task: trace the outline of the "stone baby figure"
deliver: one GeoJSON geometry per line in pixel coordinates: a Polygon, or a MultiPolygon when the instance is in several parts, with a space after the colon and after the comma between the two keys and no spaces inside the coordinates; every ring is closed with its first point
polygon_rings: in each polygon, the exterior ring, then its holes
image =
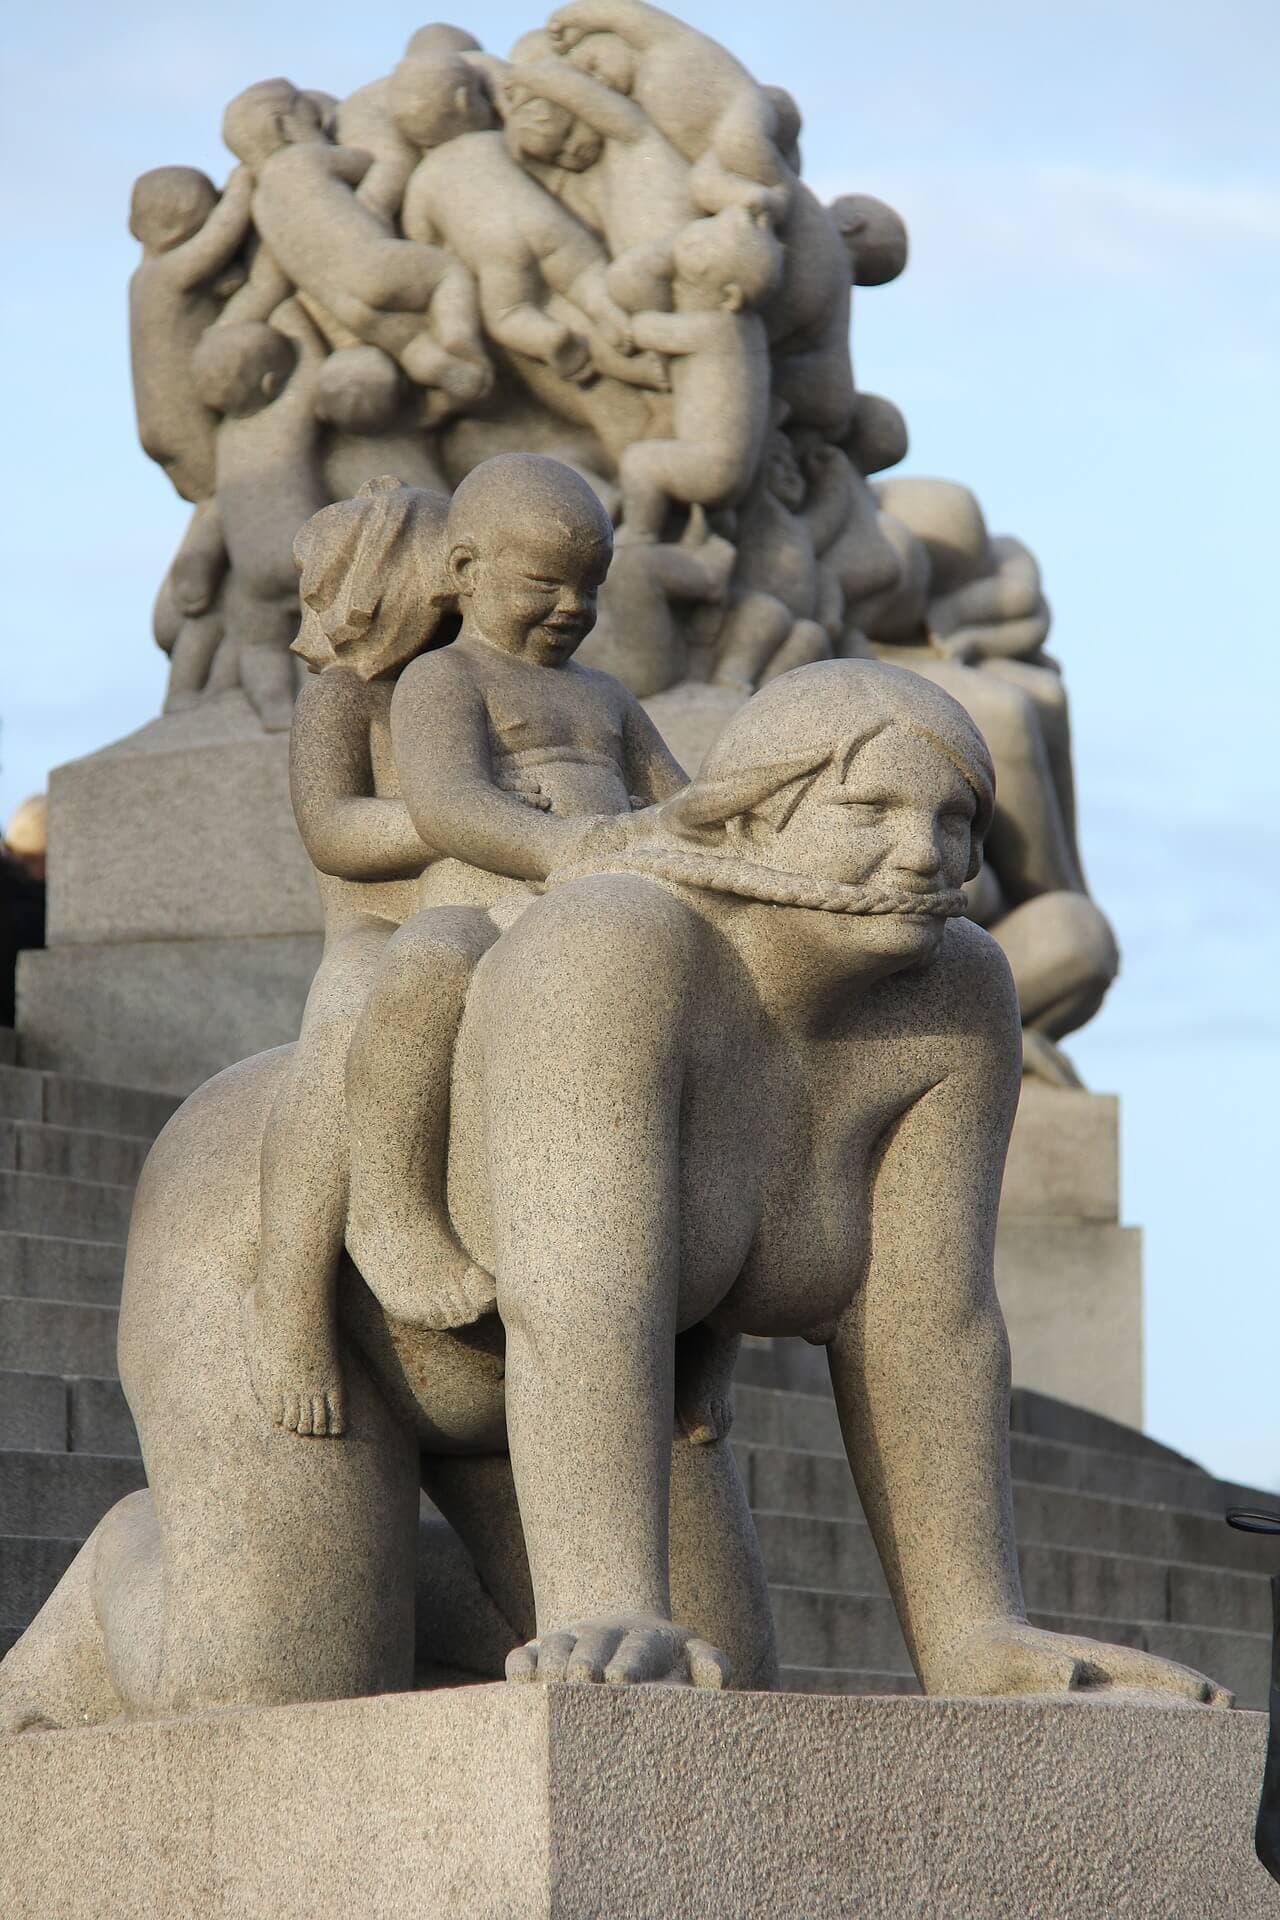
{"type": "Polygon", "coordinates": [[[299,1041],[264,1135],[261,1169],[262,1222],[256,1281],[245,1298],[245,1332],[254,1392],[277,1423],[302,1434],[338,1434],[344,1429],[344,1400],[334,1323],[334,1289],[345,1218],[347,1153],[343,1117],[343,1083],[347,1044],[385,944],[417,902],[414,883],[431,857],[398,794],[390,746],[389,712],[395,678],[408,659],[433,640],[443,618],[445,497],[386,477],[367,482],[356,497],[314,514],[297,536],[294,549],[301,576],[303,620],[294,648],[310,670],[297,702],[291,738],[291,788],[300,832],[317,873],[325,914],[325,950],[307,999],[299,1041]]]}
{"type": "Polygon", "coordinates": [[[229,566],[221,602],[226,635],[239,651],[241,684],[267,731],[286,731],[292,720],[295,672],[288,652],[297,626],[297,577],[292,545],[298,530],[328,499],[321,463],[321,425],[316,412],[317,384],[326,359],[323,341],[296,301],[288,300],[273,312],[271,322],[221,323],[209,328],[192,357],[193,376],[199,396],[221,418],[216,433],[216,505],[229,566]]]}
{"type": "Polygon", "coordinates": [[[578,664],[571,658],[596,621],[596,599],[611,561],[612,523],[595,494],[573,470],[540,455],[514,454],[494,457],[473,470],[453,496],[447,527],[448,586],[463,616],[457,641],[414,662],[396,687],[390,725],[398,775],[410,818],[439,859],[423,882],[424,908],[387,946],[348,1055],[347,1090],[351,1167],[347,1246],[369,1287],[391,1315],[428,1328],[465,1325],[493,1306],[493,1280],[469,1262],[451,1233],[444,1193],[452,1050],[472,970],[501,928],[556,868],[587,844],[622,844],[627,830],[610,818],[664,799],[683,787],[686,778],[637,700],[612,676],[578,664]]]}
{"type": "Polygon", "coordinates": [[[129,226],[143,247],[143,258],[130,280],[129,305],[131,364],[138,434],[145,452],[164,467],[181,496],[193,502],[207,500],[214,490],[214,439],[217,420],[195,391],[191,374],[191,357],[205,330],[218,318],[228,286],[228,269],[248,234],[253,179],[243,167],[233,173],[222,196],[205,174],[189,167],[167,166],[145,172],[133,186],[129,226]]]}
{"type": "Polygon", "coordinates": [[[669,506],[674,502],[713,508],[736,503],[748,488],[763,450],[769,417],[770,375],[767,333],[756,307],[778,282],[782,252],[763,217],[732,209],[690,223],[676,238],[671,251],[673,312],[647,311],[635,314],[631,330],[635,346],[669,356],[675,438],[635,442],[624,450],[619,466],[623,498],[623,538],[658,541],[669,506]]]}

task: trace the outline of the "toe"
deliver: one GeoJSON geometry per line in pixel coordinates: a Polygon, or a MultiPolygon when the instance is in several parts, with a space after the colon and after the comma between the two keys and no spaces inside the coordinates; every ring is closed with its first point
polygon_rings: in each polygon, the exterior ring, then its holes
{"type": "Polygon", "coordinates": [[[695,1687],[718,1690],[727,1687],[731,1676],[731,1666],[726,1656],[718,1649],[706,1642],[695,1638],[688,1642],[687,1649],[690,1677],[695,1687]]]}
{"type": "Polygon", "coordinates": [[[566,1668],[565,1679],[572,1684],[599,1683],[603,1681],[605,1671],[622,1637],[618,1630],[583,1633],[579,1638],[566,1668]]]}
{"type": "Polygon", "coordinates": [[[536,1640],[514,1649],[508,1654],[505,1664],[505,1672],[507,1680],[514,1683],[527,1683],[536,1681],[538,1674],[538,1660],[539,1646],[536,1640]]]}
{"type": "Polygon", "coordinates": [[[568,1664],[577,1644],[574,1632],[563,1630],[549,1633],[540,1639],[538,1657],[538,1675],[541,1680],[552,1683],[564,1680],[568,1664]]]}
{"type": "Polygon", "coordinates": [[[669,1662],[669,1652],[659,1637],[647,1631],[633,1631],[625,1635],[605,1671],[605,1681],[611,1685],[638,1684],[661,1677],[669,1662]]]}

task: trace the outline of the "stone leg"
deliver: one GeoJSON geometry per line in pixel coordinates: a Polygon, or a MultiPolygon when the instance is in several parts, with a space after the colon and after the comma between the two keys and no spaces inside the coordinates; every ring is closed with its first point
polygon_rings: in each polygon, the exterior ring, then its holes
{"type": "Polygon", "coordinates": [[[348,1153],[344,1090],[348,1047],[379,961],[395,928],[391,921],[372,919],[343,933],[329,944],[308,996],[300,1037],[267,1122],[261,1154],[262,1226],[256,1281],[245,1296],[245,1334],[254,1389],[267,1416],[287,1429],[305,1435],[338,1435],[344,1428],[343,1394],[337,1347],[334,1289],[346,1218],[348,1153]]]}
{"type": "Polygon", "coordinates": [[[491,1278],[472,1263],[453,1233],[444,1196],[453,1049],[472,971],[498,930],[480,909],[434,908],[414,917],[389,941],[347,1055],[346,1096],[351,1149],[351,1183],[346,1235],[349,1250],[367,1284],[389,1314],[416,1325],[437,1328],[467,1324],[494,1304],[491,1278]]]}

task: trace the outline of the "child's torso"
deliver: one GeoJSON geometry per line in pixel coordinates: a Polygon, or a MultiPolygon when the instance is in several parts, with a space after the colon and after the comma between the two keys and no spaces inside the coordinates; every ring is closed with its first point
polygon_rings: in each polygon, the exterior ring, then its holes
{"type": "Polygon", "coordinates": [[[535,790],[558,816],[624,812],[629,809],[621,713],[605,684],[594,675],[572,667],[546,668],[500,657],[483,668],[483,690],[495,776],[500,785],[529,795],[535,790]]]}

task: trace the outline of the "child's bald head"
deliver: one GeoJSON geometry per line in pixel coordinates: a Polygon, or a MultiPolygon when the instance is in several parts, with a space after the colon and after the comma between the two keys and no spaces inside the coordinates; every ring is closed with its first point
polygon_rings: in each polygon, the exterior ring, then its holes
{"type": "Polygon", "coordinates": [[[220,198],[214,183],[200,170],[185,166],[164,166],[147,171],[135,182],[131,197],[129,227],[133,236],[152,252],[168,251],[200,231],[220,198]]]}
{"type": "Polygon", "coordinates": [[[612,552],[613,530],[609,515],[593,489],[573,469],[549,457],[528,453],[498,454],[473,469],[453,494],[448,523],[450,544],[463,543],[479,551],[518,539],[522,545],[575,546],[608,556],[612,552]]]}
{"type": "Polygon", "coordinates": [[[471,471],[452,497],[447,529],[450,575],[464,612],[464,638],[469,632],[500,650],[545,666],[563,666],[595,623],[597,595],[611,561],[613,537],[610,516],[590,486],[573,470],[545,456],[520,453],[496,456],[471,471]]]}

